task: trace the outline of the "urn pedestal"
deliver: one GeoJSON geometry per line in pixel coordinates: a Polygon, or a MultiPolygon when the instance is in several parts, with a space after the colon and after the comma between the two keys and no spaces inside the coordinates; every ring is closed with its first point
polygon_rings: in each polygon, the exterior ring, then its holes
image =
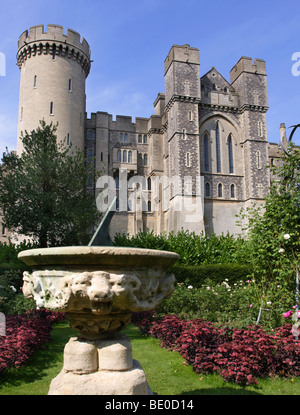
{"type": "Polygon", "coordinates": [[[34,298],[38,307],[44,307],[50,310],[66,313],[72,328],[78,331],[78,337],[71,338],[64,349],[64,365],[60,374],[50,383],[49,395],[146,395],[152,393],[140,364],[132,358],[131,346],[128,338],[119,332],[129,324],[132,312],[152,310],[165,298],[169,297],[173,292],[175,277],[167,269],[177,261],[178,255],[170,252],[142,249],[107,247],[64,247],[28,250],[21,252],[18,257],[34,270],[23,274],[23,292],[26,297],[34,298]]]}

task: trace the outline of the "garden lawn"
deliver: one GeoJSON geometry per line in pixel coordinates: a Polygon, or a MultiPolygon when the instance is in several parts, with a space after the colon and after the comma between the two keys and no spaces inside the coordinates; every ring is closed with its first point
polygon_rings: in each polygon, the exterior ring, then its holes
{"type": "MultiPolygon", "coordinates": [[[[234,384],[224,382],[220,375],[197,375],[190,366],[186,365],[184,359],[176,352],[169,351],[160,347],[158,340],[150,337],[142,337],[137,326],[131,325],[123,332],[130,338],[133,351],[133,358],[139,361],[145,371],[151,390],[159,395],[300,395],[300,378],[290,379],[259,379],[259,386],[250,386],[244,387],[234,384]]],[[[63,349],[69,338],[77,334],[66,324],[60,323],[54,326],[51,335],[52,339],[46,350],[39,350],[32,356],[26,366],[15,369],[10,369],[0,376],[0,395],[47,395],[51,381],[61,370],[63,363],[63,349]]]]}

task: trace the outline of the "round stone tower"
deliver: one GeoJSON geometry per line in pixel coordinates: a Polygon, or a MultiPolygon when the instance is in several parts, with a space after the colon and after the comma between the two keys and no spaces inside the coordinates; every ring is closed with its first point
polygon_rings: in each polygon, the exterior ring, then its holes
{"type": "Polygon", "coordinates": [[[90,49],[86,40],[80,37],[79,33],[67,28],[66,36],[63,32],[63,27],[58,25],[48,25],[45,33],[43,24],[27,29],[19,38],[18,45],[17,62],[21,72],[20,87],[18,131],[17,153],[22,154],[22,143],[20,139],[21,132],[26,130],[29,132],[37,128],[40,120],[44,119],[47,124],[58,122],[57,141],[66,140],[67,145],[72,143],[73,148],[77,147],[83,150],[84,144],[84,129],[86,105],[85,82],[90,70],[90,49]]]}

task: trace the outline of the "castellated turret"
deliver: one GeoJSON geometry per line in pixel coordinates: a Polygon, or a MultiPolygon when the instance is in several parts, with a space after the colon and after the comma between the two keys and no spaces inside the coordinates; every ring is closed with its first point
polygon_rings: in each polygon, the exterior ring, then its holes
{"type": "Polygon", "coordinates": [[[39,126],[39,121],[43,119],[48,123],[58,123],[57,137],[59,142],[65,139],[68,146],[71,142],[73,147],[77,147],[82,150],[84,146],[84,133],[86,98],[85,91],[85,81],[89,73],[91,63],[89,46],[86,40],[80,37],[79,33],[68,28],[65,35],[62,26],[49,24],[46,32],[43,25],[34,26],[22,33],[18,42],[17,63],[21,71],[20,88],[18,132],[17,153],[22,154],[22,143],[20,139],[21,132],[26,130],[30,132],[39,126]]]}

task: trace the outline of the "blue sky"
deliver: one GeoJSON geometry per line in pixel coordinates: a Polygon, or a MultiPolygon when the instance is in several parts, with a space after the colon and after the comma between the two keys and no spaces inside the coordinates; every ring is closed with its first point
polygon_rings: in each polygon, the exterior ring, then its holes
{"type": "MultiPolygon", "coordinates": [[[[279,126],[283,121],[287,127],[300,123],[300,76],[293,76],[292,67],[296,62],[292,60],[293,53],[300,52],[300,0],[273,1],[265,0],[246,2],[234,0],[208,2],[200,0],[47,0],[32,0],[28,2],[17,0],[10,2],[0,0],[0,52],[6,57],[6,76],[0,76],[0,152],[1,156],[7,145],[10,150],[16,149],[19,88],[19,70],[16,64],[17,39],[23,31],[37,24],[57,24],[77,30],[90,44],[93,62],[90,74],[87,80],[87,112],[106,111],[113,114],[148,117],[153,113],[153,104],[158,92],[164,92],[164,60],[173,44],[189,44],[200,49],[201,77],[214,66],[229,82],[229,72],[242,55],[266,60],[268,74],[269,108],[267,117],[268,137],[271,142],[279,143],[279,126]]],[[[293,141],[300,145],[300,130],[293,141]]],[[[300,72],[300,65],[295,68],[300,72]]]]}

